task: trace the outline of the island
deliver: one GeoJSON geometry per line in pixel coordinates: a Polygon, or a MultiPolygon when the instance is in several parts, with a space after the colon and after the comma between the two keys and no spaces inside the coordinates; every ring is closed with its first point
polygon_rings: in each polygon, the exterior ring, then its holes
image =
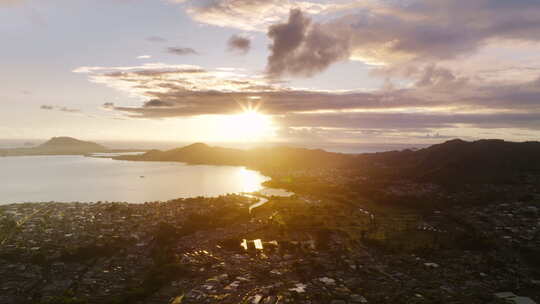
{"type": "Polygon", "coordinates": [[[84,141],[70,137],[54,137],[44,143],[33,147],[26,147],[6,149],[0,149],[0,157],[5,156],[25,156],[48,155],[88,155],[94,153],[109,153],[136,152],[143,151],[145,150],[110,149],[102,145],[88,141],[84,141]]]}

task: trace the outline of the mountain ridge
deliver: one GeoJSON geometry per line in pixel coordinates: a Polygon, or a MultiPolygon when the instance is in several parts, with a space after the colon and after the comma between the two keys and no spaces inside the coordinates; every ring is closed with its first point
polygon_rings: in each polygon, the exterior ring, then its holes
{"type": "Polygon", "coordinates": [[[166,151],[153,150],[142,155],[116,157],[115,159],[154,161],[176,161],[191,164],[224,165],[240,165],[268,173],[278,170],[331,169],[346,169],[373,172],[373,176],[384,176],[390,179],[404,178],[413,180],[434,182],[442,184],[468,182],[472,183],[497,182],[524,173],[540,173],[540,142],[509,142],[497,139],[488,139],[473,141],[465,141],[458,138],[417,150],[407,150],[357,154],[345,154],[304,148],[280,147],[265,147],[246,150],[210,146],[202,143],[198,143],[166,151]]]}

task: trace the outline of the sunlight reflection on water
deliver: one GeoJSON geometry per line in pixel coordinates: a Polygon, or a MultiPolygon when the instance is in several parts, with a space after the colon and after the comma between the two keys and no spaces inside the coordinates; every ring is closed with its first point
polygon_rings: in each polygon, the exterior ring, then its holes
{"type": "Polygon", "coordinates": [[[261,183],[265,181],[265,178],[261,179],[261,174],[255,171],[249,170],[245,168],[240,168],[237,172],[236,177],[243,188],[242,192],[252,192],[256,191],[261,190],[261,183]]]}
{"type": "Polygon", "coordinates": [[[23,202],[42,202],[46,201],[69,202],[78,201],[82,202],[111,201],[137,203],[149,201],[163,201],[179,198],[202,196],[217,196],[231,193],[254,192],[262,189],[261,184],[269,178],[257,172],[242,167],[224,166],[187,165],[182,163],[120,161],[104,158],[96,158],[77,156],[27,156],[23,157],[0,157],[0,204],[23,202]]]}

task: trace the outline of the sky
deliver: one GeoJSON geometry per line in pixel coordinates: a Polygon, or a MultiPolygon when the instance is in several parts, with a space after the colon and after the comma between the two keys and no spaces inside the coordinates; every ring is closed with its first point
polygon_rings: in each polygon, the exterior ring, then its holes
{"type": "Polygon", "coordinates": [[[305,0],[0,0],[0,139],[41,139],[57,136],[71,136],[87,140],[244,142],[405,143],[430,144],[454,138],[466,139],[497,138],[515,141],[539,140],[540,136],[540,0],[343,0],[337,1],[305,0]]]}

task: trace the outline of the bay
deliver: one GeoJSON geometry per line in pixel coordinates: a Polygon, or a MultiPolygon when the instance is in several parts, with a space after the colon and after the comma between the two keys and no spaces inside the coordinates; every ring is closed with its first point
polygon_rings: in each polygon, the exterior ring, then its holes
{"type": "Polygon", "coordinates": [[[107,201],[137,203],[149,201],[164,201],[180,197],[215,196],[231,193],[253,192],[263,190],[262,183],[269,179],[258,172],[241,167],[223,166],[190,165],[172,162],[143,162],[121,161],[104,158],[77,156],[24,156],[22,157],[0,157],[0,204],[28,202],[86,202],[107,201]]]}

